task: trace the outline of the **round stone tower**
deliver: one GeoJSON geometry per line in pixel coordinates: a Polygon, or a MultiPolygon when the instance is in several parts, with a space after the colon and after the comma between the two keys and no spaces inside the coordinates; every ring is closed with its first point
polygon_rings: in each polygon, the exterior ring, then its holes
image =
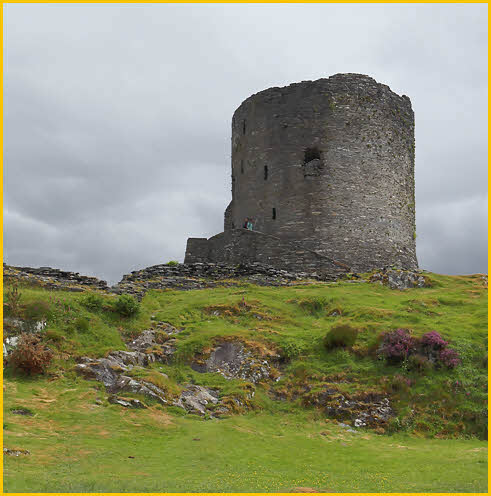
{"type": "Polygon", "coordinates": [[[347,265],[357,272],[393,265],[407,269],[417,269],[415,246],[414,149],[414,115],[409,97],[396,95],[386,86],[365,75],[353,74],[338,74],[329,78],[292,84],[286,87],[266,89],[246,99],[235,112],[232,121],[232,201],[225,212],[225,230],[243,227],[244,217],[252,217],[255,230],[287,240],[302,242],[304,247],[347,265]]]}

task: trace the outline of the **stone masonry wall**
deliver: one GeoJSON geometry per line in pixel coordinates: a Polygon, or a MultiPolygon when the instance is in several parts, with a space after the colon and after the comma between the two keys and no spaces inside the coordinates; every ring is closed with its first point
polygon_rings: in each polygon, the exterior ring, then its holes
{"type": "Polygon", "coordinates": [[[357,74],[339,74],[326,79],[298,83],[282,88],[271,88],[253,95],[244,101],[234,114],[232,124],[232,201],[225,214],[225,231],[241,227],[245,217],[254,217],[254,229],[285,240],[301,241],[304,247],[346,264],[355,270],[362,271],[393,265],[407,269],[417,269],[415,249],[414,149],[414,116],[409,98],[395,94],[388,86],[380,84],[370,77],[357,74]]]}
{"type": "Polygon", "coordinates": [[[321,275],[324,277],[328,275],[335,275],[351,271],[350,267],[306,248],[299,242],[287,240],[259,232],[242,229],[232,229],[224,232],[210,238],[189,238],[186,251],[185,264],[200,262],[218,262],[232,264],[249,263],[256,262],[290,271],[321,275]]]}

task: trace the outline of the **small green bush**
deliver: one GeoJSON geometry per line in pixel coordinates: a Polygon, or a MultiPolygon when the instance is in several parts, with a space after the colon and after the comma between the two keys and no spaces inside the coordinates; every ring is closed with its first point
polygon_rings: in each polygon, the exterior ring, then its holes
{"type": "Polygon", "coordinates": [[[168,262],[165,264],[168,266],[175,266],[179,265],[179,262],[174,260],[172,260],[168,262]]]}
{"type": "Polygon", "coordinates": [[[90,310],[95,311],[101,310],[103,306],[104,302],[104,300],[102,296],[96,293],[87,293],[87,294],[83,296],[81,303],[87,308],[90,310]]]}
{"type": "Polygon", "coordinates": [[[116,312],[120,315],[124,317],[130,317],[135,315],[139,312],[140,308],[140,303],[133,297],[129,295],[124,294],[119,296],[117,300],[114,303],[114,308],[116,312]]]}
{"type": "Polygon", "coordinates": [[[324,339],[324,347],[328,350],[339,347],[346,348],[351,348],[356,341],[358,334],[358,329],[352,327],[348,325],[339,325],[332,328],[326,335],[324,339]]]}

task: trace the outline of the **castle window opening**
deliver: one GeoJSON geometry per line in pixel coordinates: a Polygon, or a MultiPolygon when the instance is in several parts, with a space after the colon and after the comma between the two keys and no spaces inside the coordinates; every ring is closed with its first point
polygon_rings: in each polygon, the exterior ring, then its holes
{"type": "Polygon", "coordinates": [[[245,161],[241,160],[241,172],[243,175],[244,171],[244,162],[245,161]]]}
{"type": "Polygon", "coordinates": [[[273,207],[272,210],[272,219],[275,220],[276,218],[276,208],[273,207]]]}
{"type": "Polygon", "coordinates": [[[243,120],[243,124],[242,128],[244,136],[246,133],[246,122],[247,121],[243,120]]]}
{"type": "Polygon", "coordinates": [[[267,180],[268,178],[268,166],[264,166],[264,180],[267,180]]]}
{"type": "Polygon", "coordinates": [[[311,161],[316,159],[320,159],[321,158],[321,154],[320,150],[316,147],[309,147],[304,150],[304,164],[306,164],[311,161]]]}

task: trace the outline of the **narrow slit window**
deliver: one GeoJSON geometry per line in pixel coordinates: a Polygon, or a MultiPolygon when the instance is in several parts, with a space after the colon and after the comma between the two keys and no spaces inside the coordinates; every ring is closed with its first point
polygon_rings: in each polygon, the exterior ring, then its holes
{"type": "Polygon", "coordinates": [[[316,147],[309,147],[311,148],[306,148],[304,151],[304,164],[306,164],[311,161],[317,159],[321,159],[321,155],[320,150],[316,147]]]}
{"type": "Polygon", "coordinates": [[[245,161],[241,160],[241,172],[243,175],[244,171],[244,162],[245,161]]]}
{"type": "Polygon", "coordinates": [[[264,166],[264,180],[267,180],[268,178],[268,166],[264,166]]]}
{"type": "Polygon", "coordinates": [[[243,124],[242,128],[244,136],[246,133],[246,122],[247,121],[243,120],[243,124]]]}
{"type": "Polygon", "coordinates": [[[276,208],[273,207],[272,210],[272,219],[275,220],[276,218],[276,208]]]}

